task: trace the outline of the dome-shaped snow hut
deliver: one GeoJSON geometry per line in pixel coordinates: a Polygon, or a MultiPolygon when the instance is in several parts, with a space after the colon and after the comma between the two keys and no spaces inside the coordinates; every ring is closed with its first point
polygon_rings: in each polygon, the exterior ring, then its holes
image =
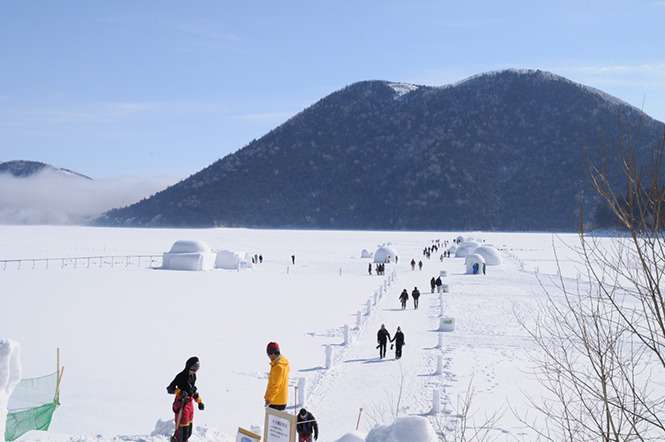
{"type": "Polygon", "coordinates": [[[373,263],[394,263],[397,256],[397,252],[391,247],[384,245],[378,247],[374,254],[374,258],[373,263]]]}
{"type": "Polygon", "coordinates": [[[479,247],[479,243],[478,243],[474,241],[467,241],[465,242],[464,242],[458,246],[455,252],[455,256],[458,257],[465,257],[473,253],[476,248],[479,247]]]}
{"type": "Polygon", "coordinates": [[[484,245],[475,249],[473,253],[481,256],[484,258],[486,265],[491,266],[501,265],[502,261],[497,249],[491,246],[484,245]]]}
{"type": "Polygon", "coordinates": [[[216,254],[206,243],[201,241],[179,240],[174,243],[169,252],[163,254],[163,261],[162,268],[172,270],[186,270],[193,271],[212,270],[215,265],[216,254]]]}
{"type": "Polygon", "coordinates": [[[469,255],[465,258],[466,274],[478,274],[482,273],[482,265],[486,264],[484,258],[480,255],[474,253],[469,255]],[[477,266],[474,270],[475,264],[477,266]]]}

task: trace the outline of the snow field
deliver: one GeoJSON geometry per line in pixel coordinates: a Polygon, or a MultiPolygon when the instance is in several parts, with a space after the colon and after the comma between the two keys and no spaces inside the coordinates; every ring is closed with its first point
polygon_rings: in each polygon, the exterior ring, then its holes
{"type": "Polygon", "coordinates": [[[190,355],[198,355],[202,361],[198,385],[207,406],[205,411],[196,415],[195,424],[218,429],[227,436],[210,432],[207,440],[231,440],[237,426],[261,425],[267,362],[265,343],[277,339],[291,364],[291,378],[307,377],[309,390],[308,405],[320,421],[323,442],[334,440],[355,428],[359,408],[363,408],[360,429],[366,433],[375,425],[391,423],[396,413],[399,385],[404,373],[403,391],[399,405],[399,416],[427,416],[436,425],[452,428],[459,400],[470,384],[476,392],[472,409],[478,420],[495,412],[503,412],[496,434],[508,440],[529,440],[528,435],[506,407],[528,410],[525,393],[538,394],[540,387],[528,376],[530,341],[515,317],[515,311],[528,317],[543,292],[531,272],[536,261],[542,272],[553,269],[552,234],[472,233],[503,251],[504,265],[489,268],[486,276],[464,275],[464,259],[424,259],[420,252],[433,238],[452,239],[453,233],[277,231],[236,229],[177,230],[102,229],[75,227],[0,227],[0,244],[4,259],[95,254],[163,253],[178,239],[203,240],[213,247],[261,253],[267,260],[250,271],[183,272],[139,269],[75,269],[27,270],[0,272],[5,302],[14,313],[0,323],[0,334],[21,341],[26,377],[54,371],[56,346],[62,347],[65,369],[61,408],[55,413],[53,432],[82,435],[148,434],[158,418],[169,419],[171,398],[164,388],[190,355]],[[350,346],[342,347],[341,325],[355,326],[355,313],[363,308],[383,279],[367,275],[367,261],[359,258],[360,249],[374,250],[377,244],[389,241],[400,251],[400,264],[386,266],[386,275],[396,268],[397,278],[370,317],[363,316],[363,328],[350,346]],[[429,294],[429,279],[446,269],[451,292],[445,295],[444,312],[456,320],[456,331],[444,334],[443,348],[438,349],[439,296],[429,294]],[[407,339],[403,359],[377,361],[376,332],[383,322],[392,335],[399,324],[407,339]],[[403,287],[410,293],[416,284],[421,291],[420,310],[400,311],[398,297],[403,287]],[[333,369],[324,370],[323,344],[334,345],[333,369]],[[434,390],[441,392],[441,415],[437,418],[429,415],[434,390]],[[412,272],[407,261],[423,259],[423,271],[412,272]],[[443,359],[443,373],[435,375],[439,354],[443,359]],[[291,253],[296,253],[296,266],[289,266],[291,253]]]}

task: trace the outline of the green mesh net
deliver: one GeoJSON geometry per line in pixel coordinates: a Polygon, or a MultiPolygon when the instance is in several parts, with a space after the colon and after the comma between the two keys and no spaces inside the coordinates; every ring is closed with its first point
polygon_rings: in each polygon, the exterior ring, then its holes
{"type": "Polygon", "coordinates": [[[38,407],[15,411],[10,411],[7,416],[7,422],[5,436],[6,441],[13,441],[31,430],[48,430],[57,405],[54,401],[50,403],[38,407]]]}
{"type": "Polygon", "coordinates": [[[55,410],[58,405],[58,372],[43,377],[23,379],[17,386],[9,400],[6,430],[5,437],[6,441],[13,441],[29,431],[34,430],[48,430],[55,410]]]}

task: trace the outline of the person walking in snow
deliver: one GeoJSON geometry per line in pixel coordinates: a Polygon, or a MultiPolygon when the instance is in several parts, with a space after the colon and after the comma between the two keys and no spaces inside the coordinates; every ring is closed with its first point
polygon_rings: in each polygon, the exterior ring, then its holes
{"type": "Polygon", "coordinates": [[[414,259],[412,259],[410,263],[412,268],[412,272],[413,270],[414,272],[415,268],[416,263],[414,259]]]}
{"type": "Polygon", "coordinates": [[[406,305],[409,297],[408,293],[406,289],[404,289],[401,293],[399,297],[400,303],[401,301],[402,310],[404,310],[406,309],[406,305]]]}
{"type": "Polygon", "coordinates": [[[386,354],[387,344],[391,339],[389,332],[386,329],[383,323],[377,334],[377,340],[378,344],[377,348],[379,349],[380,353],[380,359],[384,359],[386,354]]]}
{"type": "Polygon", "coordinates": [[[418,308],[420,293],[416,286],[412,292],[412,296],[414,303],[414,309],[416,309],[417,311],[418,308]]]}
{"type": "Polygon", "coordinates": [[[297,419],[297,424],[296,429],[298,436],[298,442],[312,442],[312,436],[315,441],[318,440],[319,431],[317,422],[313,414],[304,408],[301,408],[298,414],[297,419]]]}
{"type": "Polygon", "coordinates": [[[419,261],[418,264],[419,270],[422,271],[423,264],[422,261],[419,261]]]}
{"type": "Polygon", "coordinates": [[[295,254],[293,254],[292,256],[291,254],[292,264],[293,265],[295,265],[295,254]]]}
{"type": "Polygon", "coordinates": [[[259,263],[262,263],[263,261],[263,256],[261,255],[259,255],[259,263]]]}
{"type": "Polygon", "coordinates": [[[395,348],[395,359],[400,359],[402,356],[402,348],[405,344],[405,341],[403,332],[402,332],[400,327],[398,326],[393,338],[391,342],[395,341],[394,342],[395,348]]]}
{"type": "Polygon", "coordinates": [[[434,292],[436,285],[436,281],[434,277],[432,277],[430,281],[431,291],[431,293],[435,293],[434,292]]]}
{"type": "Polygon", "coordinates": [[[281,354],[279,344],[275,342],[270,342],[267,346],[266,351],[270,361],[270,371],[266,391],[264,396],[265,402],[265,407],[272,408],[278,410],[285,410],[288,402],[289,361],[281,354]]]}
{"type": "Polygon", "coordinates": [[[436,280],[437,293],[441,293],[442,291],[442,280],[440,276],[438,276],[436,280]]]}
{"type": "Polygon", "coordinates": [[[203,401],[196,388],[196,382],[197,378],[196,374],[200,367],[199,358],[195,356],[189,358],[186,362],[184,370],[177,374],[173,380],[167,387],[167,393],[176,395],[172,407],[172,409],[175,414],[175,429],[174,434],[171,438],[171,442],[184,442],[188,441],[192,433],[194,410],[193,403],[197,402],[199,410],[204,410],[205,407],[203,401]]]}
{"type": "Polygon", "coordinates": [[[486,263],[482,263],[482,272],[484,276],[486,273],[486,263]]]}
{"type": "Polygon", "coordinates": [[[372,265],[370,262],[368,266],[368,271],[369,275],[372,275],[372,265]]]}

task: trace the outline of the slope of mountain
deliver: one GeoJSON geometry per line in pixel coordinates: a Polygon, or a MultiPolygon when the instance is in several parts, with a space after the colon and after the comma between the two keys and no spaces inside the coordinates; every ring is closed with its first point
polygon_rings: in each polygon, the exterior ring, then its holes
{"type": "Polygon", "coordinates": [[[18,160],[14,160],[0,163],[0,173],[7,173],[18,178],[27,178],[44,171],[48,171],[56,173],[63,176],[71,176],[91,180],[92,178],[65,168],[57,168],[45,163],[33,161],[18,160]]]}
{"type": "Polygon", "coordinates": [[[602,92],[546,72],[509,70],[478,75],[451,86],[430,87],[380,81],[363,81],[334,92],[262,137],[175,185],[139,203],[106,213],[97,222],[107,225],[158,226],[249,226],[371,229],[575,229],[579,204],[591,209],[597,205],[587,179],[588,162],[604,161],[615,166],[619,157],[611,149],[628,134],[641,150],[662,139],[665,126],[625,103],[602,92]]]}

